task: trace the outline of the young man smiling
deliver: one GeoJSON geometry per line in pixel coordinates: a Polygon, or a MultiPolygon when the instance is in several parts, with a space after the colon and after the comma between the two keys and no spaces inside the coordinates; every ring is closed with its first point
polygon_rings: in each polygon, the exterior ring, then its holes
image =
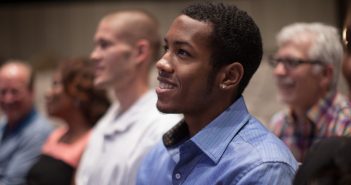
{"type": "Polygon", "coordinates": [[[183,10],[182,14],[175,18],[165,38],[164,55],[157,63],[159,85],[156,91],[158,96],[157,107],[160,111],[167,113],[184,113],[184,120],[167,132],[163,137],[163,142],[153,149],[145,159],[139,171],[137,184],[192,184],[290,184],[298,164],[287,147],[248,112],[242,94],[250,79],[257,69],[260,63],[262,55],[262,43],[259,30],[252,18],[245,12],[234,6],[221,4],[206,3],[192,5],[183,10]]]}

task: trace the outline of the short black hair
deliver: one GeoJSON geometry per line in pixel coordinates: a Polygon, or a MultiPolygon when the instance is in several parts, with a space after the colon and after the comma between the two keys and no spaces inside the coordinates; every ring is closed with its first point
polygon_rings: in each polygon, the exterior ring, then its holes
{"type": "Polygon", "coordinates": [[[239,9],[233,5],[226,5],[222,3],[215,3],[205,2],[191,5],[184,9],[181,13],[193,19],[211,24],[213,28],[213,32],[210,36],[210,47],[212,47],[211,63],[213,67],[213,73],[216,74],[220,68],[234,62],[238,62],[243,65],[244,71],[243,79],[240,82],[238,90],[238,95],[242,94],[242,93],[259,66],[261,62],[263,52],[261,35],[258,27],[252,18],[244,11],[239,9]]]}

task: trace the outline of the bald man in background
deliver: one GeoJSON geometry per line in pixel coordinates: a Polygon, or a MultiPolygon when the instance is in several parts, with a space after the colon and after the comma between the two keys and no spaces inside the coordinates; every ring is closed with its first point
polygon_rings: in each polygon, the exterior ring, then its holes
{"type": "Polygon", "coordinates": [[[93,130],[92,135],[78,169],[76,180],[76,185],[124,185],[135,184],[136,174],[141,160],[144,156],[156,142],[161,140],[161,136],[170,128],[177,123],[181,118],[177,115],[166,115],[159,112],[156,107],[157,96],[154,90],[150,90],[149,83],[149,78],[150,70],[158,58],[158,54],[160,49],[160,39],[158,22],[153,16],[146,12],[141,10],[124,10],[107,15],[100,22],[94,37],[94,48],[91,54],[91,58],[96,65],[95,72],[96,77],[94,82],[97,87],[108,90],[112,90],[116,98],[116,100],[108,111],[93,130]]]}
{"type": "Polygon", "coordinates": [[[51,123],[38,112],[34,106],[34,76],[32,68],[29,65],[22,61],[14,60],[10,60],[0,67],[0,108],[4,115],[4,118],[0,120],[0,185],[21,185],[25,183],[25,177],[29,169],[37,159],[41,151],[41,146],[48,136],[52,129],[51,123]]]}

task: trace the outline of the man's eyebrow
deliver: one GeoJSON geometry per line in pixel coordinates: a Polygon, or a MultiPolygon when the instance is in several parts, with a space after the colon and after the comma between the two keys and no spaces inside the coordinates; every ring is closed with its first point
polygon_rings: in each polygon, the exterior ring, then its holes
{"type": "MultiPolygon", "coordinates": [[[[174,41],[174,45],[180,46],[185,45],[191,47],[192,47],[192,45],[185,41],[178,41],[180,40],[176,41],[178,40],[174,41]]],[[[164,38],[164,41],[167,45],[168,43],[168,42],[167,38],[164,38]]]]}
{"type": "Polygon", "coordinates": [[[103,38],[98,38],[93,40],[95,41],[93,42],[105,42],[107,40],[103,38]]]}

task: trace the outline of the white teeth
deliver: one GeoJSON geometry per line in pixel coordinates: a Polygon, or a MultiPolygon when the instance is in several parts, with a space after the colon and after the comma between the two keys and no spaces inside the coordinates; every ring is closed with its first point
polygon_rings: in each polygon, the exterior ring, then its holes
{"type": "Polygon", "coordinates": [[[173,89],[174,87],[170,84],[162,82],[160,82],[159,85],[160,88],[163,89],[173,89]]]}

